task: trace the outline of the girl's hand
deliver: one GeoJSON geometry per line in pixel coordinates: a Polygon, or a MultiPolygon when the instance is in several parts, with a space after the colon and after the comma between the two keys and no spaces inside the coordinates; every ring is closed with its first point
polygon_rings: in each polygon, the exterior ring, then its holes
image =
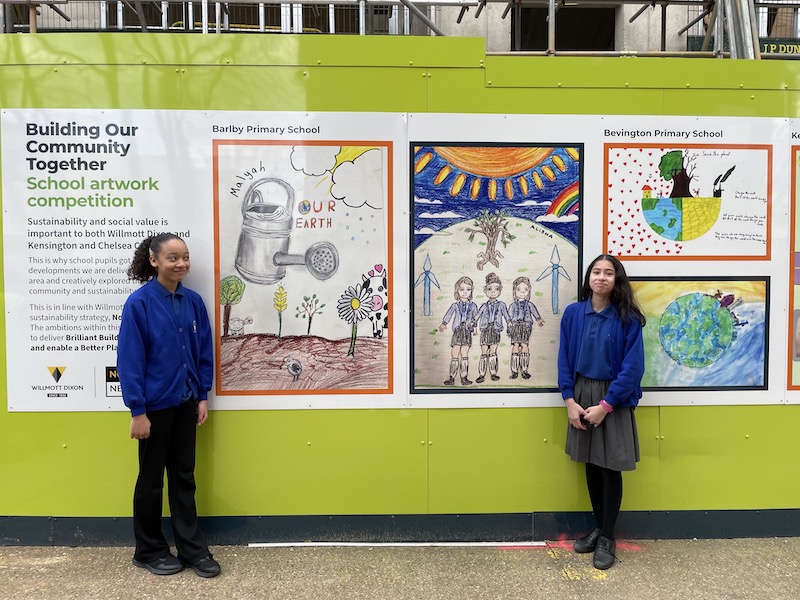
{"type": "Polygon", "coordinates": [[[540,319],[538,322],[539,327],[543,327],[545,325],[545,321],[540,319]]]}
{"type": "Polygon", "coordinates": [[[197,425],[199,426],[203,424],[207,420],[208,416],[208,404],[207,400],[203,400],[198,402],[197,413],[197,425]]]}
{"type": "Polygon", "coordinates": [[[592,424],[595,428],[598,427],[609,413],[605,409],[598,405],[594,405],[585,410],[585,420],[592,424]]]}
{"type": "Polygon", "coordinates": [[[581,430],[587,430],[587,428],[581,419],[581,416],[586,414],[586,411],[572,398],[565,400],[568,412],[568,420],[571,426],[581,430]]]}
{"type": "Polygon", "coordinates": [[[136,416],[132,417],[130,427],[130,438],[140,440],[150,438],[151,423],[146,414],[136,416]]]}
{"type": "Polygon", "coordinates": [[[438,332],[442,332],[445,331],[446,327],[446,325],[445,324],[441,324],[438,329],[440,331],[438,332]]]}

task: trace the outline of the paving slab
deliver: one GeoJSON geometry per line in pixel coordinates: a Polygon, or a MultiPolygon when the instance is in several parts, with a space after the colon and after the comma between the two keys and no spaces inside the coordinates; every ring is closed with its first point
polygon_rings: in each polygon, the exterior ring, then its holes
{"type": "Polygon", "coordinates": [[[619,561],[607,572],[593,569],[590,556],[573,553],[570,541],[551,542],[539,547],[511,545],[468,547],[370,546],[348,547],[271,547],[225,546],[211,548],[224,569],[218,578],[202,579],[189,570],[170,576],[156,576],[131,564],[132,547],[0,547],[0,597],[4,600],[132,599],[179,600],[185,599],[362,600],[531,600],[613,599],[618,600],[795,600],[800,597],[800,538],[718,540],[641,540],[619,543],[619,561]]]}

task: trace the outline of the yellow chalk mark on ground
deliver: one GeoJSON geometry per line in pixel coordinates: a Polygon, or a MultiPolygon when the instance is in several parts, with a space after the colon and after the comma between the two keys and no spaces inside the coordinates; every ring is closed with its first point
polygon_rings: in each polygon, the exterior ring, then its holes
{"type": "Polygon", "coordinates": [[[562,570],[562,576],[565,580],[572,581],[577,581],[581,579],[581,576],[578,571],[571,567],[564,567],[562,570]]]}
{"type": "Polygon", "coordinates": [[[564,553],[563,551],[557,548],[552,547],[548,547],[547,553],[548,551],[549,556],[555,559],[559,559],[564,553]]]}
{"type": "Polygon", "coordinates": [[[603,571],[595,569],[592,573],[592,579],[596,580],[597,581],[603,581],[608,579],[608,575],[606,571],[603,571]]]}

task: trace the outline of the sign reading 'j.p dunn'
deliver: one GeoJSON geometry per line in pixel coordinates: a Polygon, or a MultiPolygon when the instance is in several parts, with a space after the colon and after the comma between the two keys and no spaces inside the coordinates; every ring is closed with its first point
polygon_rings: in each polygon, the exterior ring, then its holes
{"type": "MultiPolygon", "coordinates": [[[[796,54],[800,55],[800,38],[785,38],[770,37],[759,39],[760,53],[785,54],[796,54]]],[[[687,42],[687,49],[691,51],[697,51],[701,49],[704,36],[689,36],[687,42]]],[[[724,50],[729,52],[729,47],[727,39],[725,39],[724,50]]],[[[708,48],[713,49],[714,45],[712,36],[708,48]]]]}

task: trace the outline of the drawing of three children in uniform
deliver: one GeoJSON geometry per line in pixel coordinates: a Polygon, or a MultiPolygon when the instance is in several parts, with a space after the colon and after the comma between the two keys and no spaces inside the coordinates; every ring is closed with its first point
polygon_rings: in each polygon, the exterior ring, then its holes
{"type": "Polygon", "coordinates": [[[448,379],[443,383],[449,386],[454,385],[458,375],[463,386],[474,383],[468,378],[469,364],[469,352],[476,326],[480,333],[481,354],[478,364],[478,375],[475,382],[482,383],[485,379],[487,370],[492,381],[499,381],[497,348],[500,341],[504,322],[512,343],[511,366],[511,379],[516,379],[521,375],[524,380],[531,377],[529,372],[530,360],[529,343],[535,321],[540,327],[545,324],[535,305],[530,301],[531,283],[528,277],[520,276],[513,281],[513,301],[509,307],[499,299],[503,288],[501,279],[495,272],[487,274],[484,290],[487,300],[479,309],[473,299],[474,281],[468,276],[459,277],[454,286],[454,302],[444,316],[438,331],[443,332],[452,320],[451,356],[448,379]]]}

